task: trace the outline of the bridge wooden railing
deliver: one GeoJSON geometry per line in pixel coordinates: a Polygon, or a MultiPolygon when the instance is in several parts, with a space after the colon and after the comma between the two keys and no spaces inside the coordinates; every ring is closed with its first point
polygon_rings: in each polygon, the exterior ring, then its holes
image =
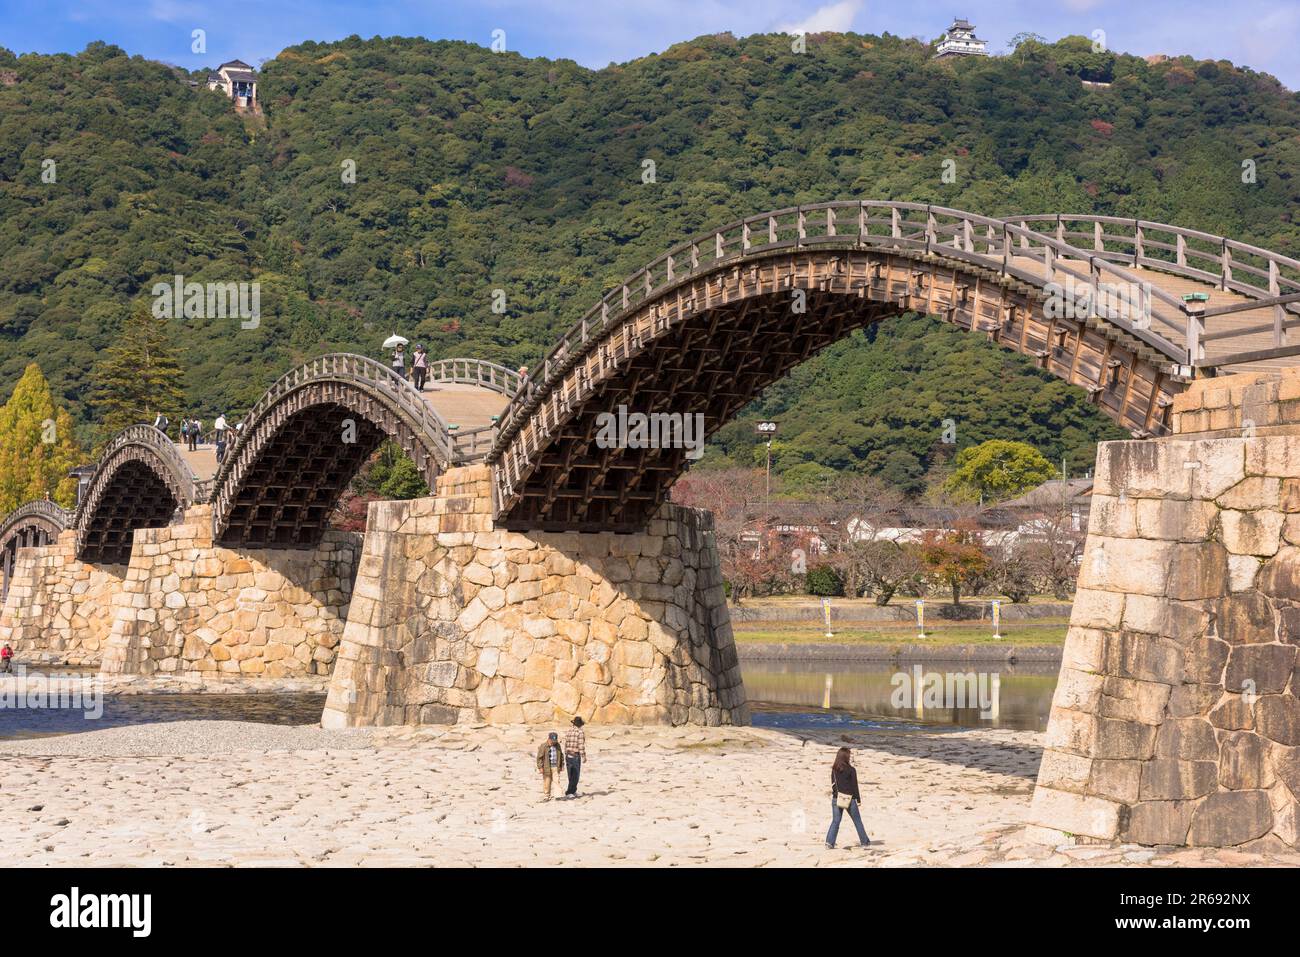
{"type": "Polygon", "coordinates": [[[498,364],[484,360],[463,358],[451,358],[432,362],[429,367],[429,380],[474,385],[512,397],[518,392],[522,379],[519,373],[498,364]]]}
{"type": "Polygon", "coordinates": [[[681,243],[621,281],[562,336],[504,410],[493,455],[501,451],[556,381],[630,310],[665,293],[673,286],[730,263],[801,247],[882,248],[908,250],[964,262],[1041,288],[1071,280],[1091,290],[1092,315],[1118,327],[1183,367],[1204,363],[1204,314],[1147,281],[1120,255],[1104,255],[1072,245],[1064,237],[1036,231],[1020,223],[927,204],[866,200],[830,202],[786,208],[741,219],[681,243]],[[1105,300],[1102,287],[1120,285],[1137,291],[1133,310],[1104,313],[1094,307],[1105,300]]]}
{"type": "Polygon", "coordinates": [[[103,466],[118,451],[126,446],[137,445],[148,448],[161,459],[180,485],[180,492],[185,504],[203,501],[201,484],[170,438],[163,432],[149,424],[138,424],[122,430],[109,441],[95,466],[95,472],[74,514],[72,525],[80,530],[85,527],[85,513],[92,502],[97,502],[103,486],[110,478],[103,466]]]}
{"type": "MultiPolygon", "coordinates": [[[[1203,310],[1206,319],[1248,309],[1271,308],[1271,321],[1244,327],[1208,331],[1201,339],[1203,344],[1215,341],[1231,345],[1232,340],[1260,333],[1271,333],[1275,350],[1288,346],[1288,331],[1300,325],[1300,260],[1226,237],[1163,223],[1109,216],[1072,214],[1038,214],[1006,217],[1012,223],[1039,229],[1103,259],[1190,278],[1256,300],[1247,306],[1214,307],[1203,310]]],[[[1215,356],[1214,364],[1230,364],[1215,356]]]]}

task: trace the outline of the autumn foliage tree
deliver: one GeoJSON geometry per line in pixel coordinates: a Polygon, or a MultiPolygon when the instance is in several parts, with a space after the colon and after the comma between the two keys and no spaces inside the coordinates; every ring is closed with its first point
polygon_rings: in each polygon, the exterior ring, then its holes
{"type": "Polygon", "coordinates": [[[766,481],[762,471],[747,469],[721,469],[692,472],[673,487],[673,500],[679,504],[710,510],[713,515],[716,541],[722,573],[729,585],[731,599],[738,604],[744,597],[755,594],[764,584],[788,577],[792,557],[773,540],[767,505],[766,481]]]}
{"type": "Polygon", "coordinates": [[[70,470],[81,463],[82,453],[74,436],[71,417],[65,410],[56,407],[49,384],[38,365],[32,362],[27,367],[9,399],[0,410],[0,516],[27,502],[48,497],[65,507],[75,505],[76,479],[69,477],[70,470]]]}
{"type": "Polygon", "coordinates": [[[929,573],[947,585],[951,590],[953,606],[959,605],[962,586],[976,580],[988,571],[991,558],[982,543],[979,531],[973,527],[964,523],[959,527],[944,532],[932,530],[925,532],[918,547],[919,556],[924,566],[929,573]]]}

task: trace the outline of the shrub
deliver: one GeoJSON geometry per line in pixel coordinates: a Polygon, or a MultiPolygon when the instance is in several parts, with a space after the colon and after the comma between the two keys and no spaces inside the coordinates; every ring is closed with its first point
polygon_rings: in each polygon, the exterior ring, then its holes
{"type": "Polygon", "coordinates": [[[840,596],[844,594],[843,583],[836,571],[828,565],[821,565],[809,569],[805,576],[805,588],[808,594],[829,597],[840,596]]]}

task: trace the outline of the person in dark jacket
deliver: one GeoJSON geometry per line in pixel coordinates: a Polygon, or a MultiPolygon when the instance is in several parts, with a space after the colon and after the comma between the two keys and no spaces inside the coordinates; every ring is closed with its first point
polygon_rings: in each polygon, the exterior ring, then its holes
{"type": "Polygon", "coordinates": [[[859,807],[861,801],[856,772],[851,762],[851,750],[843,746],[838,751],[832,767],[832,820],[826,836],[826,847],[834,850],[843,811],[838,799],[838,795],[847,795],[849,799],[847,809],[856,829],[862,847],[870,846],[870,840],[866,833],[860,816],[859,807]]]}
{"type": "Polygon", "coordinates": [[[550,732],[546,740],[539,746],[536,756],[537,769],[543,775],[543,799],[547,801],[551,800],[553,779],[560,767],[564,766],[564,753],[556,732],[550,732]]]}

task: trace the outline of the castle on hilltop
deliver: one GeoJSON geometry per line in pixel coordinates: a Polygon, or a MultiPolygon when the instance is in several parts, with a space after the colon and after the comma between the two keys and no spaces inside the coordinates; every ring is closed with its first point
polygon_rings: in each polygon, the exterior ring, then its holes
{"type": "Polygon", "coordinates": [[[222,64],[216,71],[208,74],[207,85],[209,90],[222,90],[235,104],[237,110],[242,111],[258,112],[257,97],[257,76],[253,67],[239,59],[222,64]]]}
{"type": "Polygon", "coordinates": [[[956,18],[946,32],[940,39],[934,55],[934,59],[945,59],[960,56],[987,56],[987,42],[974,36],[975,27],[965,19],[956,18]]]}

